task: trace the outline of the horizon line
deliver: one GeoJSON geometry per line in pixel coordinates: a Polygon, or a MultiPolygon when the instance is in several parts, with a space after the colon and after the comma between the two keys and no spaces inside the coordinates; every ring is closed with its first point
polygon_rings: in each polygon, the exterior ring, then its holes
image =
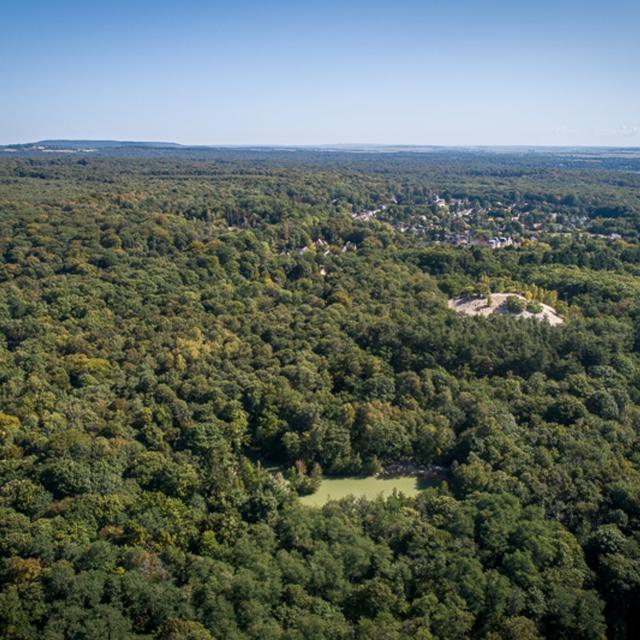
{"type": "Polygon", "coordinates": [[[301,143],[285,143],[281,142],[263,143],[190,143],[177,142],[168,140],[104,138],[42,138],[35,141],[0,143],[0,148],[13,147],[32,147],[37,145],[63,143],[68,144],[93,143],[97,144],[150,145],[169,146],[187,148],[291,148],[301,149],[324,148],[417,148],[460,149],[611,149],[640,149],[640,145],[636,144],[627,145],[613,144],[533,144],[521,143],[499,144],[488,143],[476,144],[459,143],[455,144],[413,143],[345,142],[301,143]]]}

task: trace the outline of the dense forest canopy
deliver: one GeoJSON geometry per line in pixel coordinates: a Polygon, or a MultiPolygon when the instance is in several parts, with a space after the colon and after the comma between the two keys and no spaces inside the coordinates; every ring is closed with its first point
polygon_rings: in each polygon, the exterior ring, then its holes
{"type": "Polygon", "coordinates": [[[633,158],[568,161],[543,155],[236,152],[207,156],[117,157],[16,157],[0,161],[0,636],[8,639],[373,640],[484,638],[494,640],[635,638],[640,628],[640,273],[640,169],[633,158]],[[401,495],[370,501],[352,497],[317,509],[303,506],[296,495],[312,488],[319,474],[367,474],[400,457],[447,468],[447,480],[411,499],[401,495]],[[501,291],[553,306],[566,322],[557,326],[508,314],[469,318],[448,309],[448,298],[501,291]],[[510,238],[506,246],[486,245],[496,233],[510,238]]]}

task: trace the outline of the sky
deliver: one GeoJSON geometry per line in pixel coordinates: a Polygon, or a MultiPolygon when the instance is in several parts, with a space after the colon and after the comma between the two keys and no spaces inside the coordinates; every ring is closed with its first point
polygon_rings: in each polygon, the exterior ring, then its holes
{"type": "Polygon", "coordinates": [[[401,144],[430,145],[565,145],[640,146],[640,2],[624,0],[498,0],[290,1],[110,0],[0,0],[0,145],[48,139],[105,139],[170,141],[188,144],[234,145],[401,144]]]}

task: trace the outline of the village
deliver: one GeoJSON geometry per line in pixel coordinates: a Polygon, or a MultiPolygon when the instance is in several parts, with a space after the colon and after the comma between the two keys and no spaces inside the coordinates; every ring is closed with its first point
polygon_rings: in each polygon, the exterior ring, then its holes
{"type": "MultiPolygon", "coordinates": [[[[342,202],[336,197],[330,202],[339,212],[351,207],[349,214],[352,220],[360,225],[387,225],[399,233],[416,237],[422,245],[439,245],[466,248],[486,248],[492,250],[501,250],[543,242],[549,242],[552,238],[566,235],[591,237],[611,241],[619,241],[624,239],[621,234],[613,230],[607,233],[593,226],[589,216],[569,210],[552,210],[548,203],[531,203],[525,200],[506,203],[499,200],[489,203],[468,197],[453,197],[448,194],[432,192],[423,201],[411,202],[394,195],[377,195],[373,197],[376,206],[363,209],[349,202],[342,202]]],[[[281,255],[303,255],[310,251],[325,255],[358,251],[358,243],[350,239],[336,246],[319,237],[307,241],[304,245],[282,250],[281,255]]],[[[326,269],[322,267],[322,275],[326,276],[326,269]]]]}
{"type": "Polygon", "coordinates": [[[481,205],[468,198],[456,198],[433,192],[425,204],[400,203],[395,196],[389,197],[387,203],[372,209],[351,212],[354,221],[370,223],[376,221],[386,223],[399,232],[421,236],[426,244],[442,244],[463,247],[483,247],[496,250],[519,246],[524,242],[537,242],[544,238],[558,235],[579,233],[598,238],[612,240],[622,240],[621,233],[604,233],[590,229],[591,220],[588,216],[567,212],[549,211],[549,206],[535,206],[527,201],[506,203],[497,201],[490,205],[481,205]]]}

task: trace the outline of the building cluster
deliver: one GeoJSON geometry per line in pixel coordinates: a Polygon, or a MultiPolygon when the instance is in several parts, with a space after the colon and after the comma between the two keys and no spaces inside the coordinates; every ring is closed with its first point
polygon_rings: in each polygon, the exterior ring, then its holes
{"type": "MultiPolygon", "coordinates": [[[[401,233],[415,235],[423,238],[424,243],[446,244],[456,246],[484,247],[496,250],[517,246],[524,240],[535,242],[546,236],[578,232],[613,240],[620,239],[620,234],[605,235],[588,231],[590,220],[588,216],[568,211],[547,211],[544,206],[537,208],[527,201],[507,203],[497,200],[489,205],[467,198],[455,198],[434,192],[419,203],[413,205],[400,201],[394,196],[386,198],[386,204],[359,212],[355,211],[350,214],[353,220],[361,222],[383,221],[401,233]]],[[[345,246],[343,252],[354,248],[345,246]]]]}

